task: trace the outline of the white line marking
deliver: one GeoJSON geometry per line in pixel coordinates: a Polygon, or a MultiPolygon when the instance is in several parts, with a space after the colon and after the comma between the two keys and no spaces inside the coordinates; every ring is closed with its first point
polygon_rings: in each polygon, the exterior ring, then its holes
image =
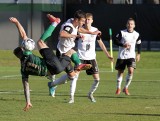
{"type": "MultiPolygon", "coordinates": [[[[23,90],[19,90],[9,91],[2,91],[1,89],[0,94],[8,93],[12,93],[23,92],[23,90]]],[[[34,91],[32,90],[31,90],[29,91],[34,91]]]]}
{"type": "Polygon", "coordinates": [[[14,77],[18,77],[22,75],[9,75],[7,76],[2,76],[2,78],[9,78],[12,77],[10,78],[14,77]]]}

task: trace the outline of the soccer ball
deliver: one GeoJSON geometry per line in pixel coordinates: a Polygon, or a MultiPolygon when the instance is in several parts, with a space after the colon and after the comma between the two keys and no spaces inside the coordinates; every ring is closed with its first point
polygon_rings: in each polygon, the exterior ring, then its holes
{"type": "Polygon", "coordinates": [[[29,38],[30,39],[24,40],[22,42],[22,47],[26,50],[32,51],[35,47],[35,43],[34,40],[33,40],[29,38]]]}

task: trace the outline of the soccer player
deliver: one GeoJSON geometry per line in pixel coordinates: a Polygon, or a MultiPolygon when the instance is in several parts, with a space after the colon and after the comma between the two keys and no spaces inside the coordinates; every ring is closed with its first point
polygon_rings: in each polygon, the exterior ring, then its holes
{"type": "MultiPolygon", "coordinates": [[[[92,75],[94,80],[90,90],[88,94],[88,98],[92,101],[90,102],[96,102],[95,98],[93,97],[93,93],[95,92],[98,87],[100,79],[99,74],[99,70],[98,65],[96,59],[96,52],[95,47],[96,41],[97,41],[99,45],[107,57],[112,61],[113,61],[113,57],[111,57],[106,48],[102,40],[101,39],[100,35],[96,36],[98,35],[87,34],[79,33],[85,37],[82,40],[81,37],[78,41],[78,55],[80,59],[83,64],[90,64],[93,66],[90,69],[86,70],[87,75],[92,75]]],[[[86,19],[84,27],[87,30],[91,32],[97,31],[98,30],[97,28],[92,26],[93,20],[93,14],[91,13],[86,13],[86,19]]],[[[73,100],[72,102],[74,102],[73,100]]]]}
{"type": "MultiPolygon", "coordinates": [[[[79,69],[80,68],[87,69],[91,67],[91,64],[81,64],[81,61],[80,61],[76,52],[73,48],[75,47],[75,42],[76,38],[80,38],[83,37],[79,34],[76,33],[80,32],[93,34],[97,34],[101,32],[99,31],[97,31],[91,32],[87,30],[82,28],[82,26],[85,22],[85,13],[83,11],[79,10],[75,12],[74,17],[74,18],[69,19],[63,24],[62,24],[60,32],[59,41],[57,47],[57,56],[63,58],[65,56],[69,57],[75,64],[78,71],[79,69]]],[[[74,69],[70,64],[66,69],[68,76],[66,74],[61,77],[55,81],[53,82],[49,82],[49,87],[55,87],[53,86],[65,83],[66,79],[68,79],[68,77],[71,81],[71,91],[70,89],[71,96],[71,100],[73,96],[74,97],[75,90],[76,86],[76,82],[78,78],[78,77],[77,73],[73,74],[75,76],[72,76],[70,75],[73,70],[74,73],[74,69]],[[73,77],[75,78],[70,78],[73,77]]]]}
{"type": "MultiPolygon", "coordinates": [[[[33,54],[32,51],[26,50],[25,49],[21,47],[16,47],[18,48],[14,49],[14,54],[20,59],[21,63],[21,67],[22,81],[24,89],[24,93],[26,101],[26,105],[24,109],[24,111],[25,111],[29,110],[32,106],[30,97],[29,84],[29,79],[28,81],[29,75],[44,76],[51,76],[59,73],[62,72],[69,63],[65,63],[67,65],[63,65],[64,63],[61,63],[57,57],[49,47],[45,44],[46,40],[52,33],[56,27],[60,22],[60,19],[48,14],[47,16],[51,23],[51,24],[48,28],[42,35],[38,41],[37,44],[40,52],[43,58],[41,58],[33,54]]],[[[16,18],[12,17],[9,17],[10,21],[15,24],[20,34],[21,38],[25,41],[26,41],[31,38],[28,38],[24,29],[20,23],[16,18]]],[[[66,60],[69,60],[69,58],[65,57],[66,60]]]]}
{"type": "Polygon", "coordinates": [[[136,67],[136,59],[138,63],[140,60],[141,45],[141,41],[140,34],[134,30],[135,26],[135,22],[133,18],[129,18],[127,21],[126,28],[125,30],[121,30],[116,36],[114,42],[115,44],[119,46],[119,51],[117,60],[115,68],[118,72],[117,77],[117,86],[116,95],[119,95],[121,91],[121,85],[123,78],[123,77],[124,72],[126,65],[128,69],[128,73],[126,77],[126,83],[123,89],[123,91],[126,95],[130,95],[128,88],[132,80],[133,76],[134,70],[136,67]],[[138,52],[136,56],[135,48],[137,44],[137,50],[138,52]]]}
{"type": "Polygon", "coordinates": [[[84,26],[85,20],[85,13],[83,11],[79,10],[75,12],[74,17],[75,18],[68,19],[61,27],[60,33],[59,40],[57,47],[57,54],[58,56],[65,55],[69,56],[76,66],[77,69],[79,69],[79,67],[87,65],[85,64],[81,64],[81,62],[78,57],[77,53],[73,49],[75,46],[75,42],[76,38],[82,38],[84,37],[77,33],[79,33],[80,32],[92,34],[98,34],[101,32],[99,31],[95,31],[91,32],[87,30],[82,28],[83,24],[84,26]]]}

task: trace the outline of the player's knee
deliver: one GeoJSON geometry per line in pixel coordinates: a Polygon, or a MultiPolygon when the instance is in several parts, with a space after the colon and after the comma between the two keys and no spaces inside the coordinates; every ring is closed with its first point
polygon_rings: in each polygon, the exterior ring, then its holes
{"type": "Polygon", "coordinates": [[[64,68],[60,66],[58,68],[57,66],[56,73],[57,74],[58,74],[62,72],[63,70],[64,72],[64,68]]]}

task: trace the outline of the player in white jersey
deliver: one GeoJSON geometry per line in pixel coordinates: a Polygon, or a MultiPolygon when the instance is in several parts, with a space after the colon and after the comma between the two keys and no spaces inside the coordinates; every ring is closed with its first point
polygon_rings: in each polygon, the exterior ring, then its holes
{"type": "Polygon", "coordinates": [[[63,62],[63,65],[69,64],[68,65],[65,70],[68,73],[63,75],[60,78],[51,83],[49,83],[49,87],[53,87],[57,85],[65,83],[67,79],[71,80],[71,88],[70,93],[72,96],[75,92],[76,84],[78,77],[77,73],[76,72],[71,64],[71,60],[78,66],[77,69],[78,67],[77,71],[84,70],[82,69],[87,69],[91,67],[91,64],[81,64],[81,62],[79,58],[78,57],[77,52],[72,49],[75,45],[75,39],[77,38],[81,38],[81,35],[77,34],[79,31],[82,32],[87,33],[96,34],[100,33],[100,31],[92,32],[89,31],[82,28],[81,28],[82,26],[85,22],[85,14],[83,11],[79,10],[75,12],[74,18],[67,20],[61,27],[59,38],[59,41],[57,47],[57,51],[56,53],[58,57],[60,57],[61,62],[63,62]],[[71,59],[70,61],[68,58],[68,57],[71,59]],[[66,57],[67,59],[67,60],[65,59],[66,57]],[[70,62],[70,64],[67,63],[70,62]]]}
{"type": "Polygon", "coordinates": [[[135,26],[135,22],[134,19],[130,18],[129,18],[126,25],[127,29],[123,30],[120,31],[119,34],[116,35],[115,40],[115,44],[119,46],[119,51],[117,60],[116,64],[115,69],[118,70],[117,79],[117,86],[116,95],[119,95],[121,91],[121,85],[123,78],[123,77],[124,72],[126,65],[128,69],[128,73],[126,77],[126,83],[123,89],[123,91],[126,95],[130,95],[128,88],[132,80],[133,76],[134,69],[136,68],[136,62],[135,58],[137,59],[137,63],[140,59],[141,45],[141,39],[139,33],[134,30],[135,26]],[[137,44],[137,52],[138,50],[137,56],[135,50],[137,44]]]}
{"type": "MultiPolygon", "coordinates": [[[[86,70],[87,75],[92,75],[94,79],[93,83],[90,90],[88,94],[88,98],[92,101],[90,102],[96,102],[96,101],[93,96],[93,94],[96,90],[99,84],[99,79],[100,81],[99,75],[99,71],[96,59],[95,45],[96,41],[98,42],[101,48],[109,59],[112,60],[114,60],[113,59],[108,52],[104,44],[99,36],[91,34],[80,34],[84,36],[84,38],[79,38],[78,43],[78,55],[81,60],[82,63],[85,64],[90,64],[93,66],[90,69],[86,70]]],[[[86,22],[84,28],[87,30],[91,32],[97,31],[98,29],[92,26],[93,20],[93,15],[90,13],[86,13],[86,22]]],[[[74,103],[74,97],[71,97],[70,103],[74,103]]]]}
{"type": "Polygon", "coordinates": [[[61,27],[60,33],[59,40],[57,47],[57,54],[58,56],[65,55],[69,56],[76,66],[78,66],[77,68],[79,69],[80,64],[83,66],[87,65],[86,64],[82,64],[81,63],[76,52],[72,48],[76,47],[75,46],[75,42],[76,38],[79,38],[84,37],[79,34],[76,33],[80,32],[92,34],[96,34],[96,35],[101,32],[99,31],[95,31],[91,32],[84,29],[82,29],[82,27],[85,22],[85,13],[83,11],[79,10],[75,12],[74,18],[68,19],[61,27]]]}

